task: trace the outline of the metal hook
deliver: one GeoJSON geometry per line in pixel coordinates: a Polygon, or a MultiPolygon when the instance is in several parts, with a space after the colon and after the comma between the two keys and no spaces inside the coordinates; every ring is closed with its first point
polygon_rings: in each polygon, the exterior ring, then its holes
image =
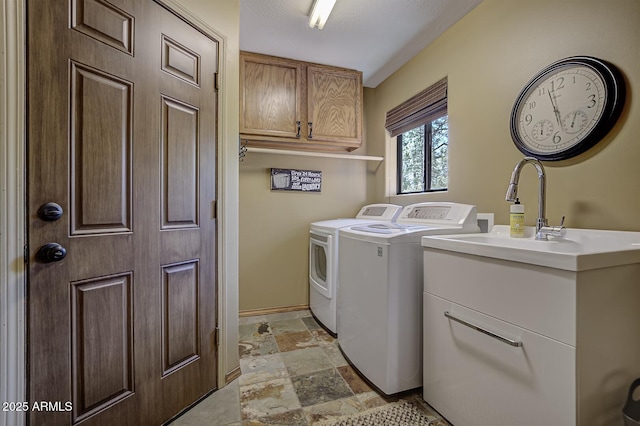
{"type": "Polygon", "coordinates": [[[247,151],[247,142],[245,139],[244,144],[240,138],[239,140],[239,162],[243,162],[247,151]]]}

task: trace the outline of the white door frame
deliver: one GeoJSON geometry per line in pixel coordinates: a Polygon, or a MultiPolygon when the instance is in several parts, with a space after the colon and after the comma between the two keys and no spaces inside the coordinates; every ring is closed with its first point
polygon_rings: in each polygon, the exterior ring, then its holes
{"type": "MultiPolygon", "coordinates": [[[[0,0],[0,403],[26,401],[26,272],[24,260],[26,219],[26,148],[25,87],[26,29],[25,0],[0,0]]],[[[218,107],[219,120],[218,139],[218,231],[218,322],[220,329],[220,342],[218,361],[218,387],[225,386],[225,377],[238,370],[238,238],[238,161],[236,120],[227,105],[234,105],[229,96],[237,95],[237,90],[224,90],[237,84],[237,78],[227,73],[227,38],[180,4],[178,0],[159,0],[220,43],[219,67],[220,87],[218,107]]],[[[0,426],[21,426],[26,424],[26,413],[18,411],[2,411],[0,406],[0,426]]]]}
{"type": "MultiPolygon", "coordinates": [[[[0,402],[20,402],[25,400],[26,390],[25,340],[26,274],[24,260],[25,230],[25,172],[26,168],[25,147],[25,15],[25,0],[2,0],[0,11],[0,64],[0,245],[0,376],[0,402]]],[[[25,425],[26,413],[18,411],[0,411],[0,425],[25,425]]]]}

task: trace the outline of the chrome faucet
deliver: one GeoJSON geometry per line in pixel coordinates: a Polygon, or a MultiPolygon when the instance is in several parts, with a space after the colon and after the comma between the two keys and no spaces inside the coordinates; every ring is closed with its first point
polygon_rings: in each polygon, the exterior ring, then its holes
{"type": "Polygon", "coordinates": [[[517,197],[518,185],[521,170],[528,163],[532,164],[537,169],[539,183],[538,204],[538,216],[536,224],[536,240],[548,240],[548,235],[562,237],[566,234],[566,229],[564,226],[564,216],[560,226],[549,227],[545,215],[546,183],[546,178],[544,169],[541,163],[535,157],[525,157],[517,164],[512,173],[510,182],[505,199],[507,201],[515,201],[517,197]]]}

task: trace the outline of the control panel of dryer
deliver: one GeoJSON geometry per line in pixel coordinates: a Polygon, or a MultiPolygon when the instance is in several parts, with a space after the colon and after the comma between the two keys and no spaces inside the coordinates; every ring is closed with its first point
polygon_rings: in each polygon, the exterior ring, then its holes
{"type": "Polygon", "coordinates": [[[445,220],[451,209],[450,205],[446,207],[432,206],[417,206],[411,210],[408,215],[408,218],[422,219],[429,220],[445,220]]]}
{"type": "Polygon", "coordinates": [[[444,225],[448,226],[455,225],[464,225],[477,226],[477,212],[475,206],[463,204],[446,202],[424,202],[404,207],[397,219],[397,223],[405,224],[424,225],[444,225]]]}
{"type": "Polygon", "coordinates": [[[397,205],[389,204],[372,204],[363,206],[355,218],[360,219],[369,219],[376,220],[393,221],[397,218],[401,211],[403,207],[397,205]]]}

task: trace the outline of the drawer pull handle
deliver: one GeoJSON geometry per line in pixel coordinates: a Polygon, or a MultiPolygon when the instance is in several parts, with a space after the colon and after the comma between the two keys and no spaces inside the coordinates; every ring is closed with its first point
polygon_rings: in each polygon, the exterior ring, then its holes
{"type": "Polygon", "coordinates": [[[450,319],[459,323],[496,339],[511,346],[516,347],[522,347],[523,345],[521,341],[517,341],[509,339],[489,331],[483,328],[463,320],[452,315],[448,311],[444,311],[444,316],[450,319]]]}

